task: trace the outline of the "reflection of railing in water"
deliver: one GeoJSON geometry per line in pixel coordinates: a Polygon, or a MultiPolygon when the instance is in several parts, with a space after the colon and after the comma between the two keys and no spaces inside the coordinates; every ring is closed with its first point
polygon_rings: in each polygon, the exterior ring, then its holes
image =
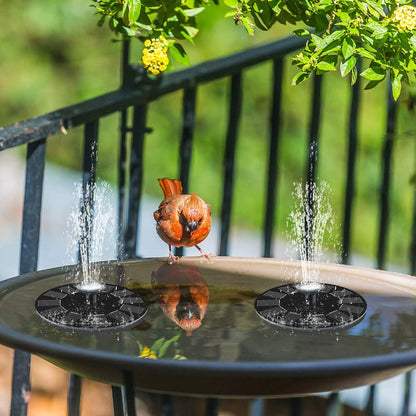
{"type": "MultiPolygon", "coordinates": [[[[118,172],[119,176],[119,197],[118,204],[120,257],[135,257],[137,253],[138,214],[142,195],[143,162],[143,148],[147,130],[146,123],[147,105],[159,97],[174,91],[183,90],[182,127],[179,178],[187,191],[189,179],[196,111],[197,85],[229,76],[231,82],[228,112],[228,125],[225,143],[224,170],[221,218],[221,234],[219,254],[226,255],[228,250],[232,205],[236,149],[243,97],[242,76],[244,69],[268,60],[273,62],[273,82],[269,130],[269,151],[263,236],[263,255],[269,258],[272,254],[272,238],[275,231],[275,217],[279,175],[278,165],[282,96],[283,64],[285,56],[303,45],[305,40],[290,38],[164,76],[153,81],[146,78],[139,67],[130,65],[128,42],[123,47],[123,81],[120,89],[90,100],[0,129],[0,150],[27,144],[26,183],[22,230],[20,274],[36,270],[40,225],[42,189],[47,137],[80,125],[84,125],[84,162],[83,185],[94,183],[97,158],[91,156],[99,138],[99,119],[109,114],[120,111],[121,117],[118,172]],[[131,134],[131,149],[127,149],[127,134],[131,134]],[[126,170],[128,152],[130,151],[129,171],[126,170]],[[132,123],[127,122],[132,111],[132,123]],[[127,207],[124,200],[127,193],[128,197],[127,207]]],[[[360,103],[360,87],[358,81],[352,89],[350,104],[348,150],[343,230],[343,262],[348,263],[350,252],[351,228],[356,177],[355,168],[357,157],[357,128],[360,103]]],[[[389,209],[390,178],[397,107],[389,94],[386,133],[383,148],[383,170],[381,179],[379,232],[377,259],[379,269],[385,265],[389,209]]],[[[25,414],[27,405],[24,392],[30,391],[29,378],[30,356],[27,352],[16,351],[15,357],[11,414],[25,414]]],[[[315,151],[319,148],[318,140],[320,124],[322,76],[314,77],[314,87],[310,112],[309,147],[315,151]]],[[[81,385],[80,377],[72,376],[68,400],[70,415],[78,415],[81,385]]],[[[312,151],[307,160],[306,182],[311,183],[316,179],[317,162],[312,151]]],[[[411,273],[415,275],[416,220],[416,208],[413,217],[411,244],[411,273]]],[[[113,390],[115,414],[121,414],[123,391],[116,386],[113,390]]],[[[134,407],[132,386],[127,386],[127,410],[132,414],[134,407]]],[[[368,405],[369,414],[373,413],[375,389],[371,389],[368,405]]],[[[218,404],[213,399],[209,404],[208,415],[215,414],[218,404]]],[[[409,406],[410,396],[406,393],[403,410],[405,415],[409,406]]],[[[406,379],[405,391],[409,392],[410,380],[410,374],[406,379]]],[[[293,412],[297,411],[299,400],[293,400],[293,412]]],[[[329,403],[337,401],[335,394],[329,403]]]]}

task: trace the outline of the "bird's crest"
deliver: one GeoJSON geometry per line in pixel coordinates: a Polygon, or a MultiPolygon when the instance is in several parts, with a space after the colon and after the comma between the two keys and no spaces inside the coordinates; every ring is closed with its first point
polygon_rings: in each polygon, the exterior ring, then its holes
{"type": "Polygon", "coordinates": [[[191,193],[190,197],[186,202],[184,208],[191,216],[194,213],[200,212],[201,207],[202,209],[202,204],[200,198],[195,194],[197,193],[191,193]]]}
{"type": "Polygon", "coordinates": [[[169,196],[182,194],[182,182],[176,179],[162,178],[163,179],[158,179],[158,181],[164,193],[164,197],[166,198],[169,196]]]}

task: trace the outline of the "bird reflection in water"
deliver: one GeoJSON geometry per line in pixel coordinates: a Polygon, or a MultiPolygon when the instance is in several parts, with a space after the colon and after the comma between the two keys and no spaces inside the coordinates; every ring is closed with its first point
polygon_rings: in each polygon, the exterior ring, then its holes
{"type": "Polygon", "coordinates": [[[189,266],[181,264],[164,264],[156,271],[152,273],[152,288],[159,297],[157,302],[165,315],[185,331],[188,336],[196,329],[200,327],[208,306],[209,300],[209,291],[208,286],[204,278],[195,266],[189,266]]]}

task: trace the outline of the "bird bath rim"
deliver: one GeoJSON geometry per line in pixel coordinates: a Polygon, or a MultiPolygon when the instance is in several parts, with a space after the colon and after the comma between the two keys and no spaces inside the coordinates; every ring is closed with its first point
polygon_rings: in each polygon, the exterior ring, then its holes
{"type": "MultiPolygon", "coordinates": [[[[245,391],[240,389],[243,393],[239,394],[230,387],[224,388],[224,384],[229,380],[242,377],[247,381],[284,379],[288,377],[297,380],[320,377],[348,377],[352,374],[383,373],[376,381],[416,367],[416,349],[392,354],[383,354],[362,358],[351,358],[277,362],[271,361],[250,361],[230,362],[191,360],[178,361],[169,359],[148,360],[116,352],[94,351],[87,348],[63,344],[35,337],[9,328],[0,323],[0,341],[11,347],[33,352],[65,368],[71,362],[79,363],[78,370],[87,364],[97,367],[104,365],[111,367],[113,372],[119,372],[119,377],[110,381],[114,384],[123,384],[122,378],[126,371],[141,372],[145,381],[146,375],[157,374],[164,379],[175,374],[182,373],[186,379],[201,377],[224,380],[221,392],[214,390],[203,392],[192,386],[193,391],[183,391],[180,386],[174,391],[162,388],[162,391],[177,393],[222,395],[230,397],[261,395],[259,391],[245,391]]],[[[213,263],[201,262],[200,257],[187,257],[180,260],[182,264],[195,265],[200,269],[222,267],[232,271],[242,267],[248,272],[262,264],[267,270],[261,277],[273,276],[273,266],[283,266],[289,269],[299,267],[299,261],[257,258],[215,257],[213,263]]],[[[344,275],[359,273],[370,281],[376,280],[395,287],[402,287],[405,292],[416,296],[416,281],[406,275],[363,268],[361,267],[318,263],[314,265],[322,271],[335,270],[344,275]],[[408,289],[409,282],[413,283],[413,288],[408,289]],[[390,282],[393,275],[395,282],[390,282]]],[[[0,294],[26,284],[54,276],[58,273],[63,273],[61,267],[47,270],[31,273],[0,282],[0,294]]],[[[168,258],[150,258],[103,262],[99,265],[127,265],[133,263],[160,263],[168,258]]],[[[279,397],[291,395],[282,390],[283,394],[266,392],[266,397],[279,397]]],[[[151,391],[159,391],[145,384],[139,388],[151,391]]],[[[356,385],[347,382],[342,388],[356,385]]],[[[71,266],[75,269],[79,266],[71,266]]],[[[65,269],[71,270],[70,266],[65,269]]],[[[326,391],[321,389],[315,391],[326,391]]]]}

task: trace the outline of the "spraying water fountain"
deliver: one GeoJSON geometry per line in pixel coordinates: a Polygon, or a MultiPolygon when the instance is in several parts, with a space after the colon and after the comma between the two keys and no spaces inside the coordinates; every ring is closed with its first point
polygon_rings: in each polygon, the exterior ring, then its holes
{"type": "Polygon", "coordinates": [[[324,236],[331,233],[333,226],[333,212],[328,200],[329,186],[325,183],[319,184],[307,182],[304,186],[301,182],[294,185],[295,207],[288,218],[289,228],[293,232],[289,239],[299,255],[301,267],[301,281],[273,288],[263,293],[256,299],[255,308],[259,316],[268,323],[285,328],[301,330],[341,330],[352,326],[363,320],[367,307],[366,302],[362,296],[353,291],[341,286],[318,282],[316,280],[320,270],[314,266],[314,262],[322,260],[324,236]]]}
{"type": "Polygon", "coordinates": [[[81,203],[81,209],[74,208],[68,221],[69,251],[73,251],[77,245],[81,270],[77,274],[80,278],[80,282],[62,285],[46,291],[37,298],[35,305],[36,310],[41,318],[54,325],[78,329],[96,330],[111,329],[135,325],[142,319],[146,312],[147,306],[143,298],[137,293],[119,285],[105,283],[100,281],[99,273],[92,260],[101,257],[105,235],[113,224],[109,199],[109,186],[105,183],[98,187],[95,183],[86,185],[83,191],[80,185],[74,194],[81,203]]]}

